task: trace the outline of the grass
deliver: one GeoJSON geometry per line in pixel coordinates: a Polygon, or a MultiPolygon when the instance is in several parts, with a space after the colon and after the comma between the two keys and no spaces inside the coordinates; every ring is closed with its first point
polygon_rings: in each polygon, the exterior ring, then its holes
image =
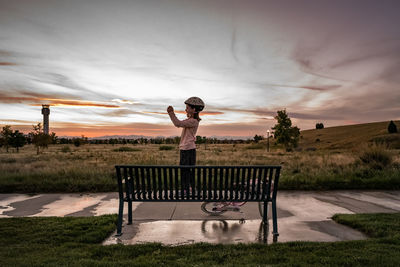
{"type": "Polygon", "coordinates": [[[159,150],[173,150],[176,148],[173,146],[161,145],[159,148],[159,150]]]}
{"type": "Polygon", "coordinates": [[[378,145],[374,144],[374,145],[364,148],[359,157],[363,163],[365,163],[371,166],[375,169],[383,169],[391,164],[393,158],[392,153],[388,150],[382,145],[378,145]]]}
{"type": "Polygon", "coordinates": [[[58,266],[147,266],[163,265],[180,266],[210,266],[219,265],[240,266],[244,265],[253,266],[275,265],[281,266],[398,266],[400,259],[400,213],[396,214],[377,214],[335,215],[334,220],[363,231],[371,237],[369,240],[327,243],[311,242],[299,242],[279,243],[270,245],[254,244],[225,245],[199,244],[174,247],[164,246],[160,244],[148,244],[124,246],[120,245],[102,246],[100,243],[115,229],[116,215],[110,215],[83,218],[71,217],[58,218],[54,217],[38,218],[0,218],[0,266],[39,266],[47,265],[58,266]]]}
{"type": "MultiPolygon", "coordinates": [[[[88,145],[77,147],[70,145],[68,150],[65,145],[55,145],[51,146],[38,156],[33,146],[24,146],[19,153],[7,153],[3,150],[0,151],[0,193],[87,192],[104,192],[117,190],[114,165],[121,164],[152,165],[179,165],[179,153],[177,149],[169,150],[159,150],[163,145],[132,145],[122,146],[130,152],[123,152],[111,145],[88,145]],[[70,152],[61,152],[65,150],[70,152]]],[[[400,150],[390,150],[390,161],[385,161],[387,151],[381,150],[369,157],[374,160],[363,162],[360,156],[363,152],[355,149],[351,150],[326,150],[291,152],[285,152],[274,147],[268,153],[262,142],[252,146],[247,144],[222,144],[216,145],[208,144],[206,149],[204,145],[199,145],[197,151],[197,165],[283,165],[279,188],[292,190],[299,189],[305,190],[356,189],[400,189],[400,150]],[[384,169],[379,166],[383,161],[384,169]]]]}
{"type": "Polygon", "coordinates": [[[113,149],[114,152],[130,152],[137,151],[141,151],[140,149],[132,147],[124,146],[126,147],[120,147],[116,149],[113,149]]]}
{"type": "MultiPolygon", "coordinates": [[[[322,129],[314,129],[301,131],[300,147],[304,149],[310,148],[325,149],[343,149],[348,150],[370,142],[375,141],[394,146],[392,148],[400,149],[400,134],[392,134],[388,135],[388,129],[389,121],[384,122],[379,122],[342,126],[330,127],[322,129]]],[[[394,121],[396,125],[400,125],[400,121],[394,121]]]]}

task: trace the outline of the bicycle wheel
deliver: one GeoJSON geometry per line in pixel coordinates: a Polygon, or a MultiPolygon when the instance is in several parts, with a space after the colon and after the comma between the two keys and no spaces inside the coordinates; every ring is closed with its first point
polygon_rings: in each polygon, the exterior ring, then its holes
{"type": "Polygon", "coordinates": [[[227,210],[220,209],[221,205],[221,203],[217,202],[203,202],[201,206],[201,210],[206,213],[212,215],[219,215],[225,213],[227,210]]]}

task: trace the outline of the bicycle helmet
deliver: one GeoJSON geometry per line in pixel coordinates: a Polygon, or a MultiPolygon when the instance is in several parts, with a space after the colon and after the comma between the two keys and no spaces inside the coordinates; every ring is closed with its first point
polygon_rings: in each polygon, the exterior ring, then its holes
{"type": "Polygon", "coordinates": [[[197,112],[199,112],[203,110],[205,106],[204,102],[198,97],[189,97],[184,103],[194,107],[197,112]]]}

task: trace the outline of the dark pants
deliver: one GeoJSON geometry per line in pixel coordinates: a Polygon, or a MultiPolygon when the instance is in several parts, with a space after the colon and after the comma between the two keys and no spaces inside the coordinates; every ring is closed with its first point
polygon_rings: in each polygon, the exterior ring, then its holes
{"type": "Polygon", "coordinates": [[[192,149],[190,150],[180,150],[180,165],[196,165],[196,149],[192,149]]]}
{"type": "MultiPolygon", "coordinates": [[[[181,166],[188,165],[196,165],[196,149],[192,149],[190,150],[180,150],[180,164],[181,166]]],[[[188,190],[189,186],[195,187],[193,186],[195,185],[194,178],[194,173],[189,169],[183,169],[181,173],[182,175],[182,187],[186,190],[188,190]]]]}

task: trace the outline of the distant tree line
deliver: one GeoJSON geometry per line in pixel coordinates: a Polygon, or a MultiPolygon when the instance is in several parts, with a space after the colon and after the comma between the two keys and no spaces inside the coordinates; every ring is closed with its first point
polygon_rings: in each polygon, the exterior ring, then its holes
{"type": "MultiPolygon", "coordinates": [[[[33,130],[26,135],[18,130],[13,130],[10,125],[5,125],[0,132],[0,147],[4,147],[8,153],[10,147],[15,148],[18,153],[20,148],[27,144],[34,144],[37,150],[37,155],[42,150],[46,148],[51,144],[72,144],[78,147],[87,144],[132,144],[136,145],[141,144],[147,145],[148,144],[179,144],[180,140],[180,137],[161,137],[149,138],[143,137],[134,139],[120,138],[98,139],[90,139],[84,136],[68,138],[66,137],[58,137],[53,131],[50,135],[44,133],[42,125],[39,122],[37,125],[33,125],[33,130]]],[[[253,139],[249,139],[245,140],[241,139],[220,139],[203,136],[196,136],[196,144],[242,144],[257,143],[261,140],[264,140],[264,137],[260,135],[255,135],[253,139]]]]}
{"type": "MultiPolygon", "coordinates": [[[[154,144],[179,144],[180,140],[180,137],[167,137],[145,138],[145,137],[134,139],[120,138],[98,139],[88,139],[85,137],[86,141],[82,143],[95,144],[113,144],[111,145],[120,144],[132,144],[136,145],[141,144],[141,145],[154,144]]],[[[204,136],[196,136],[196,144],[231,144],[250,143],[255,142],[255,140],[249,139],[245,140],[239,139],[226,139],[208,138],[204,136]]],[[[58,143],[61,144],[74,144],[77,142],[77,138],[59,138],[58,143]]]]}
{"type": "Polygon", "coordinates": [[[10,147],[15,148],[18,153],[20,148],[27,144],[34,144],[37,149],[37,154],[39,154],[41,149],[47,148],[49,144],[57,144],[57,137],[55,133],[47,134],[44,133],[42,125],[39,122],[37,125],[33,125],[33,130],[27,134],[24,134],[18,130],[13,130],[10,125],[5,125],[2,129],[0,133],[0,147],[4,147],[8,153],[10,147]]]}

